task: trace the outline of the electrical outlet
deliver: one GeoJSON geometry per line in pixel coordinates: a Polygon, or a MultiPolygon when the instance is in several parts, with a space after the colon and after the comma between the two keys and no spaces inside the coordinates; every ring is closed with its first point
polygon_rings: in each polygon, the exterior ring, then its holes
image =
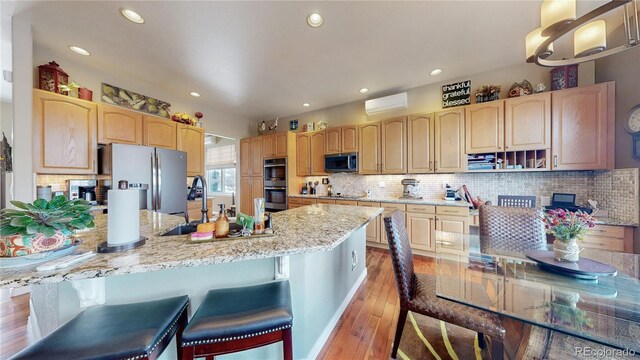
{"type": "Polygon", "coordinates": [[[354,271],[356,267],[358,260],[357,252],[355,250],[353,251],[352,252],[352,271],[354,271]]]}
{"type": "Polygon", "coordinates": [[[379,188],[384,188],[386,187],[386,183],[383,181],[379,181],[378,184],[379,188]]]}

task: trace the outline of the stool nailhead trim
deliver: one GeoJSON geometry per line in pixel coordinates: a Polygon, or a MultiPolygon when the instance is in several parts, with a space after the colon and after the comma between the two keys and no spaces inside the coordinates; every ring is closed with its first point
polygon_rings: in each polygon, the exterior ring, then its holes
{"type": "Polygon", "coordinates": [[[177,322],[180,318],[182,314],[188,307],[189,303],[187,303],[179,313],[178,315],[171,325],[160,338],[151,348],[148,353],[143,354],[132,357],[127,358],[124,360],[135,360],[144,358],[151,354],[160,343],[171,331],[176,324],[177,322]]]}
{"type": "Polygon", "coordinates": [[[287,325],[255,333],[238,336],[229,337],[203,340],[199,340],[186,343],[182,342],[182,347],[188,347],[196,345],[207,344],[221,342],[230,341],[240,339],[248,338],[265,334],[281,330],[287,329],[292,327],[292,325],[287,325]]]}

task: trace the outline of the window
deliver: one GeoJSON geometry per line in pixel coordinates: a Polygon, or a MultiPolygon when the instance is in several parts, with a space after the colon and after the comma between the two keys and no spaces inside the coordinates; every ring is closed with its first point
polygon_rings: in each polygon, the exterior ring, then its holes
{"type": "Polygon", "coordinates": [[[209,189],[207,190],[212,193],[229,193],[236,192],[236,146],[233,144],[214,147],[206,147],[206,177],[209,189]]]}

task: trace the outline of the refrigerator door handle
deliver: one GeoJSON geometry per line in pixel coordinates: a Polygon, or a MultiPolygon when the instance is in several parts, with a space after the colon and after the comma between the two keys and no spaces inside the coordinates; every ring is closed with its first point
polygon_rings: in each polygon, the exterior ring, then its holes
{"type": "Polygon", "coordinates": [[[157,154],[157,206],[159,211],[162,207],[162,173],[161,158],[160,154],[157,154]]]}
{"type": "Polygon", "coordinates": [[[156,194],[155,188],[156,170],[155,157],[155,153],[151,153],[151,184],[150,188],[151,194],[151,206],[153,211],[157,210],[156,209],[155,192],[156,194]]]}

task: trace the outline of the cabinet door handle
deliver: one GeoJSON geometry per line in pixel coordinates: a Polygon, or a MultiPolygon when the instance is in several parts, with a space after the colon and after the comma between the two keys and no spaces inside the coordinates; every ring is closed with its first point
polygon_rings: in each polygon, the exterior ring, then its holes
{"type": "Polygon", "coordinates": [[[557,160],[558,156],[556,155],[554,155],[554,167],[557,167],[558,165],[557,160]]]}
{"type": "Polygon", "coordinates": [[[429,168],[427,169],[432,170],[433,161],[429,161],[429,168]]]}
{"type": "Polygon", "coordinates": [[[94,159],[92,163],[92,171],[94,171],[95,173],[96,169],[96,160],[94,159]]]}
{"type": "Polygon", "coordinates": [[[437,161],[434,162],[435,168],[436,171],[438,169],[437,165],[437,161]]]}

